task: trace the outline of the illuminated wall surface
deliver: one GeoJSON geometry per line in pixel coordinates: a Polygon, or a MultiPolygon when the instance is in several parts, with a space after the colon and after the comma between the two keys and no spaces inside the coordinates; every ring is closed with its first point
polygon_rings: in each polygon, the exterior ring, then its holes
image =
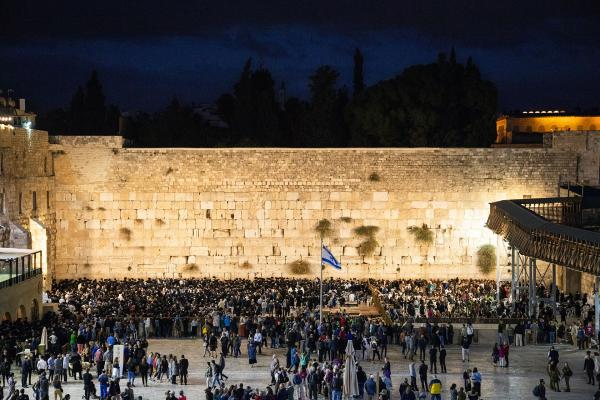
{"type": "Polygon", "coordinates": [[[510,143],[510,139],[511,133],[526,133],[531,132],[544,133],[548,133],[560,131],[600,131],[600,116],[574,116],[548,113],[540,114],[529,112],[529,113],[513,116],[504,116],[498,119],[496,123],[497,135],[496,143],[510,143]]]}
{"type": "MultiPolygon", "coordinates": [[[[48,274],[61,278],[84,276],[100,278],[206,276],[289,276],[287,264],[301,259],[310,263],[314,274],[318,274],[319,238],[313,228],[323,217],[332,222],[333,235],[325,241],[344,266],[341,272],[326,270],[328,276],[449,278],[454,277],[480,277],[474,256],[481,244],[496,244],[496,237],[484,226],[489,212],[489,202],[511,198],[556,196],[558,180],[572,180],[585,175],[590,182],[598,183],[598,155],[596,138],[555,134],[553,148],[449,149],[122,149],[120,137],[54,137],[49,146],[46,132],[0,129],[4,167],[0,180],[7,215],[28,229],[32,216],[47,228],[48,274]],[[375,238],[378,244],[372,254],[360,255],[359,248],[364,239],[353,231],[360,226],[378,226],[375,238]],[[433,231],[433,244],[419,244],[407,228],[426,224],[433,231]],[[32,211],[32,191],[37,191],[37,211],[32,211]],[[18,212],[19,193],[23,204],[18,212]]],[[[43,238],[36,225],[34,236],[43,238]]]]}

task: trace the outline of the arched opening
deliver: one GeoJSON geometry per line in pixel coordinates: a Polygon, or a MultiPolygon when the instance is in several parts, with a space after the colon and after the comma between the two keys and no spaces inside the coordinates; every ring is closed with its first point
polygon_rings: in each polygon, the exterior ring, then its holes
{"type": "Polygon", "coordinates": [[[27,318],[27,311],[25,306],[21,304],[17,310],[17,319],[19,319],[23,320],[27,318]]]}
{"type": "Polygon", "coordinates": [[[12,321],[12,318],[10,313],[9,312],[5,312],[3,315],[2,320],[4,321],[8,321],[8,322],[12,321]]]}
{"type": "Polygon", "coordinates": [[[37,300],[38,299],[32,299],[31,306],[31,321],[37,321],[39,318],[39,304],[37,300]]]}

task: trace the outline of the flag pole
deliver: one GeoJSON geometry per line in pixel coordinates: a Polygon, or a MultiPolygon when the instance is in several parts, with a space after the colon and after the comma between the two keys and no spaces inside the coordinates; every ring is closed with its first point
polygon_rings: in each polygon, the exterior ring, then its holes
{"type": "Polygon", "coordinates": [[[319,252],[320,260],[320,313],[320,325],[322,325],[323,321],[323,263],[322,259],[323,245],[323,238],[321,235],[321,251],[319,252]]]}

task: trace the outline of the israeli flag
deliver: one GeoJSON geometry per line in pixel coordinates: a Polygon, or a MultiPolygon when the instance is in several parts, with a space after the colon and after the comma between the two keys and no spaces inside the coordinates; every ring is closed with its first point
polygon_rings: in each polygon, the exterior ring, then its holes
{"type": "Polygon", "coordinates": [[[329,249],[325,246],[323,246],[322,249],[322,262],[323,264],[327,264],[335,268],[336,269],[341,269],[341,265],[339,261],[335,258],[329,249]]]}

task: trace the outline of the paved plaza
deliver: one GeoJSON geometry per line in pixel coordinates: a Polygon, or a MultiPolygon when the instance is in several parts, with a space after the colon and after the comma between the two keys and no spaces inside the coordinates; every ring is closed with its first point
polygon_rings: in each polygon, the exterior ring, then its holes
{"type": "MultiPolygon", "coordinates": [[[[571,346],[559,345],[561,366],[564,361],[568,361],[574,372],[571,382],[572,393],[556,393],[549,390],[549,380],[545,370],[548,346],[528,346],[520,348],[512,347],[510,355],[510,368],[501,369],[492,365],[490,359],[491,349],[488,345],[477,345],[472,346],[471,363],[462,363],[460,356],[460,347],[455,345],[449,346],[447,360],[448,374],[439,374],[444,390],[444,399],[449,398],[448,389],[451,383],[462,386],[462,373],[466,367],[477,367],[483,375],[482,400],[533,399],[532,390],[540,378],[546,379],[548,399],[581,400],[592,399],[596,388],[586,384],[583,371],[584,351],[577,351],[571,346]]],[[[188,386],[152,383],[147,388],[141,387],[141,380],[137,379],[135,394],[149,400],[162,399],[167,390],[183,390],[190,400],[204,400],[206,362],[211,359],[202,357],[203,349],[201,340],[185,340],[165,339],[150,341],[149,351],[169,354],[184,355],[190,360],[190,377],[188,386]]],[[[262,389],[270,382],[269,367],[270,357],[275,351],[283,365],[285,361],[285,349],[267,349],[258,358],[258,365],[250,370],[245,353],[243,358],[228,358],[225,373],[229,376],[228,385],[241,383],[262,389]]],[[[399,346],[390,346],[388,354],[392,367],[392,380],[394,387],[392,399],[398,399],[398,388],[401,381],[408,371],[408,362],[403,357],[399,346]]],[[[74,382],[70,379],[64,387],[66,393],[70,393],[73,399],[81,399],[83,392],[82,382],[74,382]]],[[[380,371],[384,362],[359,361],[368,374],[380,371]]]]}

